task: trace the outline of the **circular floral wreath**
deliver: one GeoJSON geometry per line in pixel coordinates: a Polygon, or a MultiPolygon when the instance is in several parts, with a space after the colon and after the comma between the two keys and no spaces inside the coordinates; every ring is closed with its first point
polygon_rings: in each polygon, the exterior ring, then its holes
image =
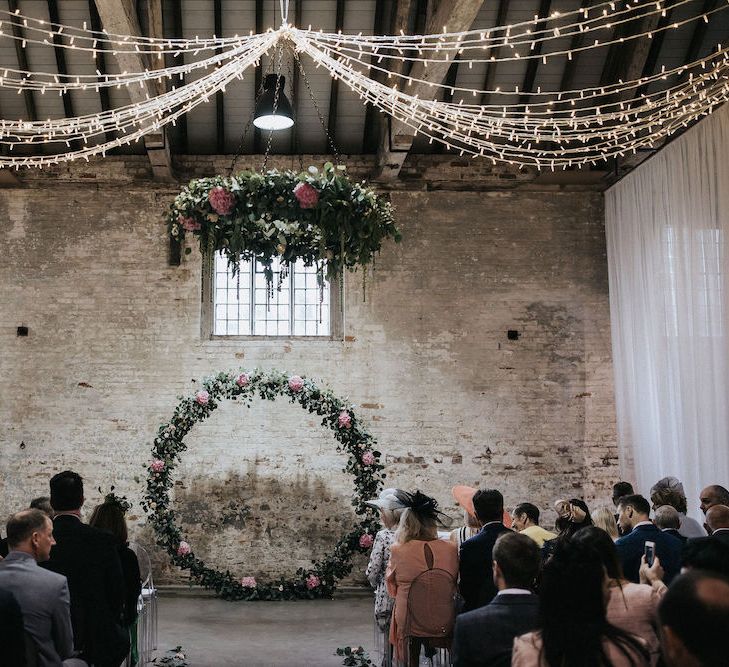
{"type": "Polygon", "coordinates": [[[275,371],[255,370],[250,372],[224,372],[203,381],[202,386],[193,396],[181,397],[170,421],[160,426],[154,441],[152,460],[148,467],[147,488],[142,505],[155,532],[157,544],[169,553],[172,563],[189,571],[193,581],[215,591],[224,600],[283,600],[331,597],[338,581],[351,571],[353,553],[364,553],[371,547],[378,524],[374,510],[363,503],[378,494],[384,477],[375,440],[361,425],[351,406],[327,389],[321,389],[312,380],[275,371]],[[194,554],[192,546],[185,541],[169,496],[173,483],[173,471],[187,447],[183,440],[195,424],[208,418],[223,399],[246,401],[248,408],[255,396],[270,401],[281,395],[322,417],[322,425],[331,428],[338,443],[337,450],[349,454],[344,471],[354,476],[354,490],[352,505],[361,520],[339,540],[328,556],[306,568],[299,568],[293,578],[260,583],[251,575],[238,579],[229,570],[221,571],[208,566],[194,554]]]}

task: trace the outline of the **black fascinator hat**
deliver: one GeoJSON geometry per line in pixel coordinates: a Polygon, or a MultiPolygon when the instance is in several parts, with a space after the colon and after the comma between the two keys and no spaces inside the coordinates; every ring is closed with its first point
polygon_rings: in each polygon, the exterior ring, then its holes
{"type": "Polygon", "coordinates": [[[423,522],[433,521],[437,524],[446,528],[450,526],[451,518],[439,511],[437,501],[433,498],[417,490],[413,493],[402,492],[401,500],[404,506],[411,511],[423,522]]]}

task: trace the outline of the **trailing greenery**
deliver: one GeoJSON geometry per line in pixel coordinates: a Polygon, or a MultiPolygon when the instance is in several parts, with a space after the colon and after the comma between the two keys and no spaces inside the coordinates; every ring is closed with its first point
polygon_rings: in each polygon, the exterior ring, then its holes
{"type": "Polygon", "coordinates": [[[373,664],[367,651],[362,646],[354,647],[346,646],[348,647],[338,648],[336,650],[336,655],[345,657],[344,658],[342,665],[346,667],[366,667],[373,664]]]}
{"type": "Polygon", "coordinates": [[[395,224],[391,204],[364,184],[351,182],[342,168],[326,163],[322,172],[313,167],[302,173],[272,170],[265,173],[244,172],[228,177],[218,176],[192,180],[176,198],[171,206],[168,221],[170,236],[179,242],[190,232],[198,238],[201,252],[222,251],[227,257],[232,270],[236,271],[240,260],[256,259],[263,264],[268,282],[272,282],[271,262],[278,257],[287,267],[300,259],[308,266],[316,265],[321,277],[325,271],[328,279],[341,275],[344,269],[352,270],[372,263],[384,240],[390,238],[399,243],[401,236],[395,224]]]}
{"type": "Polygon", "coordinates": [[[180,397],[170,421],[161,425],[154,440],[151,461],[148,466],[147,487],[142,505],[149,516],[149,522],[155,532],[157,544],[167,551],[173,564],[190,571],[191,579],[207,588],[215,590],[220,597],[230,600],[284,600],[332,597],[337,581],[351,572],[353,554],[368,552],[378,527],[376,512],[363,503],[378,495],[384,477],[375,441],[360,422],[351,406],[328,390],[320,388],[312,380],[274,370],[265,371],[257,369],[251,372],[224,372],[204,380],[201,388],[191,396],[180,397]],[[237,577],[228,570],[221,571],[209,566],[195,556],[193,548],[184,538],[169,496],[174,483],[173,473],[187,447],[184,440],[194,425],[206,419],[225,399],[243,401],[248,408],[256,397],[268,400],[284,397],[321,417],[321,424],[331,429],[337,442],[336,450],[348,456],[343,471],[353,475],[354,487],[352,502],[355,513],[361,518],[337,543],[329,555],[306,568],[300,568],[292,578],[260,583],[251,576],[237,577]]]}

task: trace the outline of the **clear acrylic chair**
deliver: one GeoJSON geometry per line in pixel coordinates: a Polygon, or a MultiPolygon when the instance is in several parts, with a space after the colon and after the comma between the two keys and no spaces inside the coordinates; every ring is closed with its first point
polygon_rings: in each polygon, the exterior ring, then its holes
{"type": "Polygon", "coordinates": [[[128,545],[136,555],[138,560],[142,585],[141,593],[138,602],[137,638],[138,644],[139,664],[144,665],[152,661],[152,652],[157,649],[157,590],[154,585],[151,563],[148,553],[143,547],[133,542],[128,545]]]}

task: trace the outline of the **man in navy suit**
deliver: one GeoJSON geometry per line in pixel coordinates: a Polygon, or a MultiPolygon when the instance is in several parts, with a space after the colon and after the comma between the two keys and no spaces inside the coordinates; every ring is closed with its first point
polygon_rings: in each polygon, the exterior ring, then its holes
{"type": "Polygon", "coordinates": [[[534,540],[525,535],[508,531],[499,536],[493,548],[493,580],[499,592],[489,605],[460,615],[456,619],[452,649],[453,662],[456,667],[508,667],[511,663],[512,650],[514,638],[535,629],[538,624],[538,598],[532,591],[541,561],[540,549],[534,540]]]}
{"type": "Polygon", "coordinates": [[[673,507],[669,505],[663,505],[656,508],[654,512],[654,523],[661,531],[678,539],[683,543],[687,542],[687,537],[679,533],[680,523],[680,517],[677,510],[673,507]]]}
{"type": "Polygon", "coordinates": [[[724,543],[729,547],[729,506],[723,505],[715,505],[706,511],[706,523],[711,532],[711,536],[724,543]]]}
{"type": "Polygon", "coordinates": [[[503,525],[503,495],[497,490],[478,490],[473,497],[473,503],[476,514],[483,527],[478,534],[462,543],[460,550],[460,578],[459,589],[464,601],[464,611],[470,611],[489,604],[497,592],[493,579],[492,563],[493,559],[492,551],[497,538],[505,531],[512,532],[503,525]]]}
{"type": "Polygon", "coordinates": [[[664,578],[665,584],[670,584],[671,580],[680,572],[682,541],[660,530],[650,520],[650,503],[643,497],[636,494],[621,498],[618,505],[618,521],[620,528],[628,533],[616,541],[618,555],[621,560],[624,574],[627,579],[635,583],[639,583],[639,570],[641,563],[641,558],[645,551],[645,543],[649,541],[655,543],[655,552],[658,557],[665,574],[664,578]]]}

